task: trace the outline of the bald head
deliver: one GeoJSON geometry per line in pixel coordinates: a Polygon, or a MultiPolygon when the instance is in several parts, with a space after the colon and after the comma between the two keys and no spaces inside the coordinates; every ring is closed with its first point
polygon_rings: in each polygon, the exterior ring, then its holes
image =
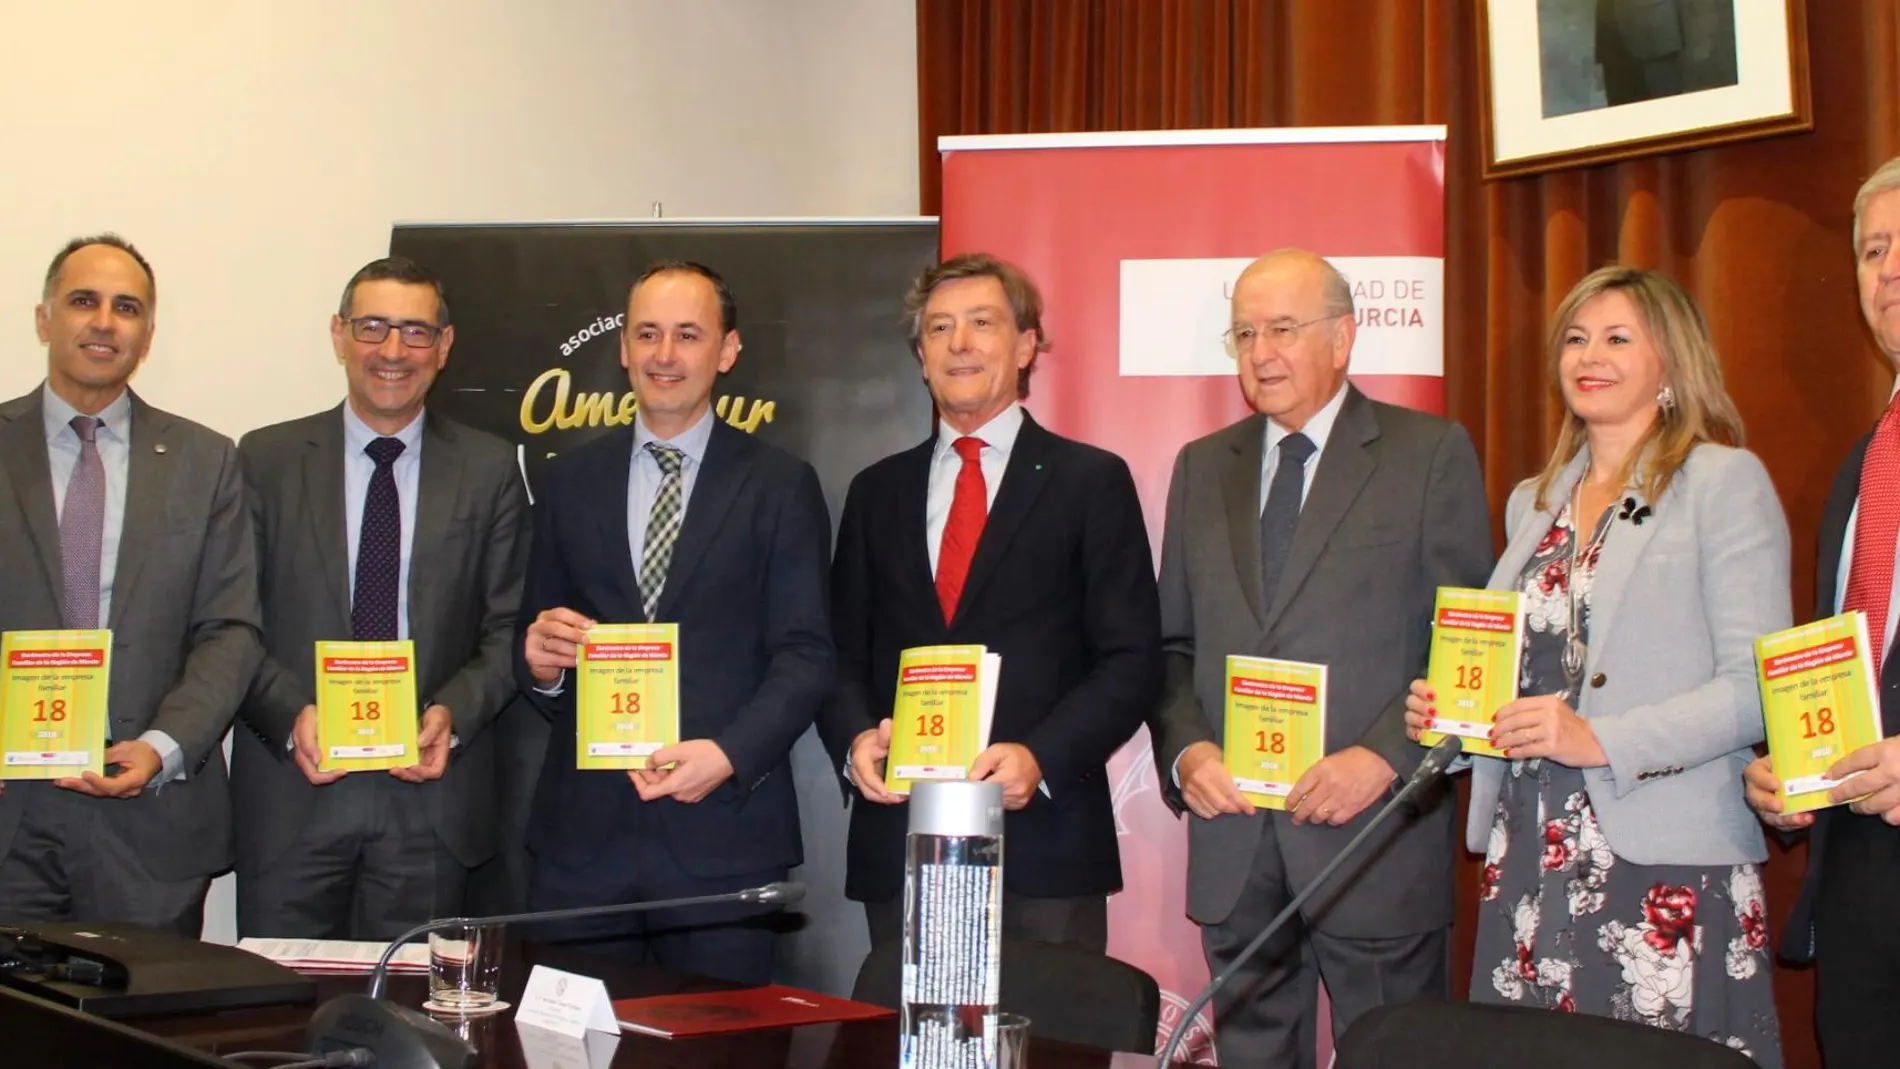
{"type": "Polygon", "coordinates": [[[1275,279],[1283,284],[1310,285],[1318,289],[1323,316],[1342,316],[1354,314],[1354,308],[1350,285],[1341,273],[1324,257],[1305,249],[1283,248],[1266,254],[1251,262],[1236,279],[1235,292],[1251,278],[1262,277],[1275,279]]]}

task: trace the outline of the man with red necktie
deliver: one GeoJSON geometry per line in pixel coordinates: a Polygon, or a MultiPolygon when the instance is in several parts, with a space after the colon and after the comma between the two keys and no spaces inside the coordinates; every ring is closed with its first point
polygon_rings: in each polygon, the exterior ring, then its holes
{"type": "Polygon", "coordinates": [[[916,281],[906,302],[909,337],[938,414],[937,434],[915,447],[879,461],[854,478],[847,497],[833,567],[833,629],[838,648],[840,687],[818,722],[825,744],[858,795],[850,822],[845,893],[864,904],[873,944],[901,938],[907,803],[884,786],[898,658],[906,647],[979,643],[1002,658],[990,743],[975,760],[969,777],[1001,783],[1006,811],[1004,929],[1010,935],[1105,950],[1106,896],[1122,886],[1106,761],[1139,727],[1161,684],[1159,615],[1152,556],[1132,476],[1120,457],[1049,433],[1021,407],[1037,353],[1047,349],[1039,292],[1019,269],[986,254],[967,254],[931,268],[916,281]]]}
{"type": "MultiPolygon", "coordinates": [[[[1769,826],[1787,832],[1811,828],[1809,873],[1782,939],[1781,957],[1817,966],[1816,1030],[1829,1069],[1869,1069],[1893,1065],[1900,1052],[1900,1020],[1890,1011],[1900,998],[1900,935],[1885,904],[1900,885],[1900,747],[1900,668],[1893,646],[1900,605],[1894,582],[1900,531],[1900,407],[1891,400],[1872,433],[1857,442],[1837,474],[1824,511],[1819,537],[1815,617],[1857,610],[1866,613],[1885,739],[1849,754],[1826,773],[1839,782],[1829,800],[1852,804],[1810,813],[1784,815],[1774,793],[1779,787],[1765,756],[1749,764],[1745,774],[1749,801],[1769,826]]],[[[1854,247],[1862,312],[1887,359],[1900,367],[1900,157],[1883,164],[1861,187],[1854,204],[1854,247]]]]}

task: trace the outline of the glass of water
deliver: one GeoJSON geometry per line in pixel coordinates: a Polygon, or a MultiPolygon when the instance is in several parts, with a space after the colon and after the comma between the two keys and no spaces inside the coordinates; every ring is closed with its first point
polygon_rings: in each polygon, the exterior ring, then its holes
{"type": "Polygon", "coordinates": [[[500,925],[451,927],[430,934],[430,1001],[435,1008],[451,1012],[478,1012],[492,1008],[498,1000],[504,928],[500,925]]]}
{"type": "Polygon", "coordinates": [[[994,1069],[1025,1069],[1029,1065],[1028,1054],[1031,1021],[1026,1016],[1000,1012],[996,1018],[997,1055],[994,1069]]]}

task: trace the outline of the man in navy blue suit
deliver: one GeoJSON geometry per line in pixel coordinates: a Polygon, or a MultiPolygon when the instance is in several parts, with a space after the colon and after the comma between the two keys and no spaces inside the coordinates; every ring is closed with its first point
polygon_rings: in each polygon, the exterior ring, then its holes
{"type": "MultiPolygon", "coordinates": [[[[782,878],[803,859],[789,753],[831,688],[835,657],[825,609],[830,523],[816,474],[808,464],[718,420],[712,392],[741,349],[734,301],[716,271],[676,260],[649,268],[631,288],[620,353],[638,403],[637,421],[556,459],[547,469],[535,511],[534,538],[518,629],[516,674],[554,725],[529,819],[531,910],[731,892],[782,878]],[[577,647],[594,623],[677,623],[681,742],[652,754],[646,768],[628,772],[577,770],[572,680],[577,647]]],[[[659,911],[562,927],[542,926],[536,936],[573,940],[673,968],[757,984],[771,980],[775,935],[747,907],[721,906],[659,911]]]]}

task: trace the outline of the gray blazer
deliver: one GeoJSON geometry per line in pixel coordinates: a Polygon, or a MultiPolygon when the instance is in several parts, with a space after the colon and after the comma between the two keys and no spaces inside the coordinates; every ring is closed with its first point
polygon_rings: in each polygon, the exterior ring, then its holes
{"type": "MultiPolygon", "coordinates": [[[[1618,857],[1639,864],[1728,865],[1760,861],[1767,856],[1760,823],[1745,803],[1741,773],[1765,733],[1752,643],[1757,637],[1791,625],[1789,532],[1776,492],[1759,458],[1746,451],[1706,443],[1696,447],[1644,523],[1615,519],[1600,554],[1590,604],[1588,653],[1578,713],[1588,720],[1610,763],[1582,773],[1607,844],[1618,857]]],[[[1489,583],[1493,589],[1511,589],[1588,461],[1587,448],[1568,464],[1548,495],[1551,509],[1534,509],[1534,481],[1519,484],[1506,506],[1510,541],[1489,583]]],[[[1466,842],[1472,851],[1485,851],[1508,760],[1475,757],[1466,842]]]]}
{"type": "MultiPolygon", "coordinates": [[[[515,693],[511,662],[514,620],[520,599],[529,538],[528,505],[512,447],[502,439],[429,412],[425,417],[413,553],[408,583],[410,631],[416,646],[418,701],[449,708],[458,745],[440,782],[404,786],[428,809],[439,837],[459,862],[470,868],[493,855],[497,822],[493,736],[485,729],[515,693]]],[[[233,734],[233,793],[242,811],[237,838],[240,873],[261,871],[280,855],[310,811],[317,793],[285,750],[298,713],[315,699],[314,643],[349,638],[351,589],[344,499],[343,418],[339,407],[246,434],[239,448],[256,528],[267,654],[240,712],[242,730],[233,734]]]]}
{"type": "MultiPolygon", "coordinates": [[[[154,408],[131,396],[131,439],[125,511],[108,626],[113,632],[109,704],[110,736],[115,740],[135,739],[146,730],[162,730],[180,745],[184,777],[130,799],[84,799],[110,812],[107,825],[133,849],[154,879],[181,880],[212,874],[230,865],[231,813],[221,741],[260,657],[259,615],[250,524],[233,446],[227,438],[188,420],[154,408]]],[[[61,628],[62,572],[60,542],[39,389],[0,406],[0,599],[0,630],[61,628]]],[[[15,782],[0,797],[0,856],[9,848],[31,791],[61,789],[44,782],[15,782]]]]}
{"type": "MultiPolygon", "coordinates": [[[[1238,653],[1328,664],[1327,752],[1361,744],[1383,756],[1402,778],[1415,769],[1425,751],[1404,736],[1403,699],[1410,681],[1424,673],[1435,590],[1440,585],[1476,586],[1490,568],[1493,546],[1481,470],[1464,429],[1443,419],[1369,400],[1350,385],[1307,495],[1274,605],[1259,605],[1259,512],[1265,417],[1255,416],[1189,444],[1177,456],[1169,494],[1160,578],[1162,628],[1168,670],[1162,702],[1149,721],[1164,799],[1179,813],[1183,806],[1171,772],[1187,746],[1224,737],[1225,656],[1238,653]]],[[[1364,849],[1368,864],[1343,868],[1333,891],[1314,896],[1308,918],[1331,934],[1365,938],[1402,936],[1441,927],[1452,920],[1454,817],[1447,791],[1426,796],[1420,812],[1390,820],[1364,849]]],[[[1188,914],[1203,924],[1224,921],[1241,897],[1268,819],[1291,886],[1302,889],[1371,817],[1373,807],[1349,825],[1295,825],[1281,813],[1189,819],[1188,914]]]]}

